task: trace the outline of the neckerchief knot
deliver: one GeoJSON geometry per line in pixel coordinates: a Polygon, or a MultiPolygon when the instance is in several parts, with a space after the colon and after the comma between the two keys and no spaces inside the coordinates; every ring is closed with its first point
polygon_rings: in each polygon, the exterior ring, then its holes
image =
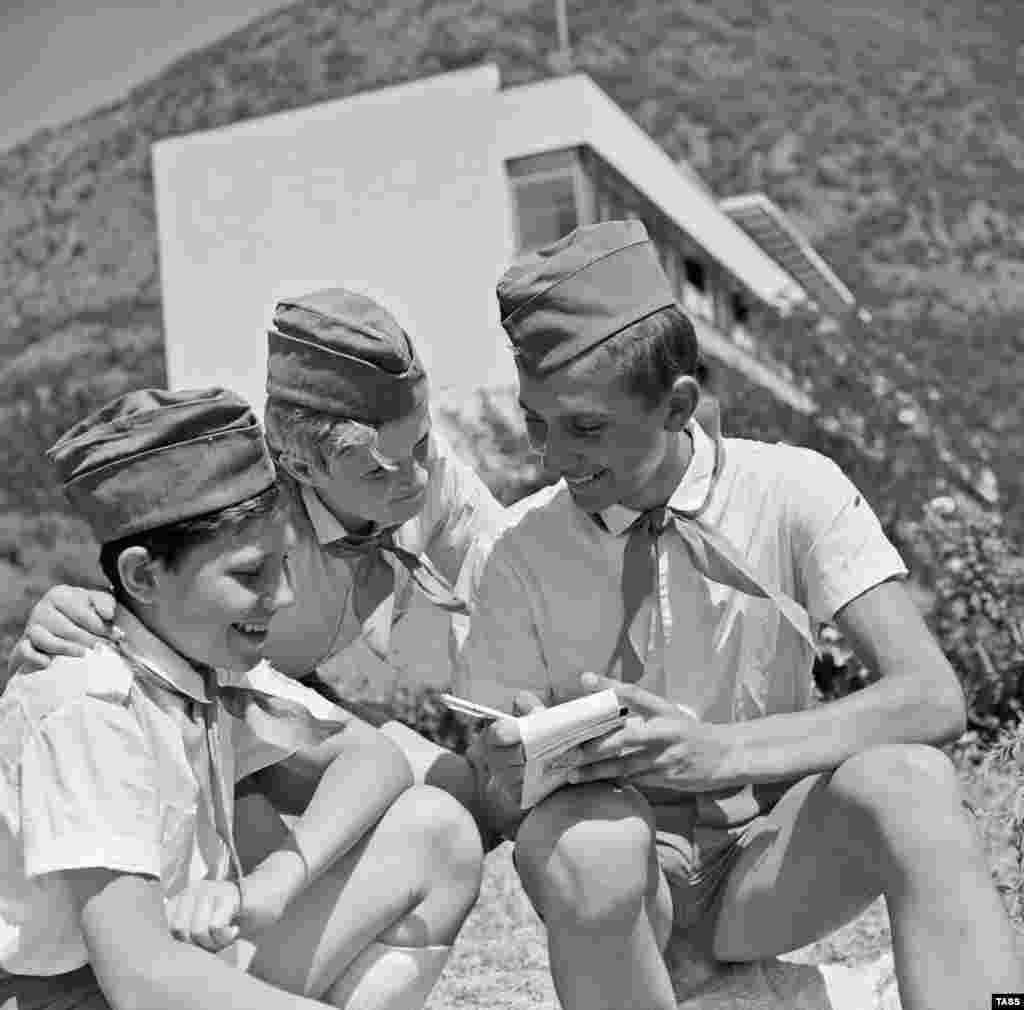
{"type": "Polygon", "coordinates": [[[710,487],[702,507],[692,512],[685,512],[663,505],[643,512],[629,528],[624,552],[621,585],[623,605],[623,623],[607,669],[608,676],[618,675],[624,682],[637,682],[647,671],[653,649],[648,648],[646,657],[639,656],[630,636],[632,624],[645,603],[653,596],[651,640],[655,642],[654,659],[663,664],[671,641],[673,623],[670,599],[670,579],[668,555],[664,548],[663,536],[674,533],[681,539],[696,570],[711,581],[725,585],[751,596],[771,600],[787,623],[814,649],[816,645],[809,615],[796,601],[757,575],[728,538],[701,518],[717,485],[724,459],[724,445],[719,437],[715,443],[716,459],[710,487]]]}
{"type": "Polygon", "coordinates": [[[414,583],[433,605],[451,614],[468,614],[468,605],[453,589],[447,580],[426,555],[414,553],[400,546],[395,539],[395,526],[364,536],[349,536],[338,539],[327,546],[329,554],[349,560],[353,576],[352,600],[354,613],[362,628],[364,640],[375,654],[386,660],[389,653],[393,607],[383,606],[393,597],[395,590],[395,571],[387,556],[393,558],[407,570],[414,583]]]}

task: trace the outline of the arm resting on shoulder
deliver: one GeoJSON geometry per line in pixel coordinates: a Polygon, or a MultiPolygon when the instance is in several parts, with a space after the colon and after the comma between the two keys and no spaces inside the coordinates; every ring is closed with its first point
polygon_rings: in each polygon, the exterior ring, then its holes
{"type": "Polygon", "coordinates": [[[886,581],[852,600],[837,613],[834,620],[864,664],[878,673],[880,680],[845,698],[803,712],[771,716],[729,726],[733,738],[736,779],[757,783],[782,780],[831,769],[867,747],[892,743],[941,744],[956,739],[965,729],[965,703],[956,675],[900,581],[886,581]]]}
{"type": "Polygon", "coordinates": [[[94,972],[113,1010],[205,1010],[211,1006],[244,1007],[248,1010],[315,1010],[327,1005],[272,987],[196,946],[174,940],[168,932],[159,882],[150,878],[92,869],[65,873],[81,907],[81,923],[94,972]]]}
{"type": "Polygon", "coordinates": [[[113,622],[116,606],[113,596],[106,590],[63,585],[57,585],[49,589],[32,608],[23,634],[9,654],[6,673],[0,670],[0,691],[18,670],[29,672],[45,668],[56,655],[80,656],[103,640],[116,637],[117,633],[113,622]]]}

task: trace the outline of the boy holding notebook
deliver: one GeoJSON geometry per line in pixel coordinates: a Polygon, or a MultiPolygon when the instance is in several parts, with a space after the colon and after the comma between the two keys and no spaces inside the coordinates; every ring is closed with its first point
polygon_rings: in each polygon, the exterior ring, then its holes
{"type": "MultiPolygon", "coordinates": [[[[633,715],[626,727],[584,747],[584,765],[572,776],[577,786],[556,792],[530,811],[515,833],[517,870],[545,924],[555,986],[565,1010],[676,1005],[666,955],[687,945],[708,962],[756,960],[805,945],[859,914],[879,893],[887,899],[904,1008],[974,1008],[992,992],[1024,990],[1012,931],[962,808],[955,769],[934,745],[955,738],[965,725],[962,694],[953,672],[901,584],[907,570],[861,494],[829,459],[799,447],[723,437],[696,422],[698,345],[640,221],[588,226],[514,263],[497,286],[502,322],[514,347],[522,405],[531,439],[563,480],[516,505],[516,520],[498,539],[479,582],[459,691],[473,700],[508,710],[520,694],[529,708],[612,686],[633,715]],[[812,703],[813,622],[834,621],[880,680],[852,696],[816,707],[812,703]]],[[[523,753],[515,721],[502,719],[483,735],[492,780],[515,800],[521,788],[523,753]]]]}

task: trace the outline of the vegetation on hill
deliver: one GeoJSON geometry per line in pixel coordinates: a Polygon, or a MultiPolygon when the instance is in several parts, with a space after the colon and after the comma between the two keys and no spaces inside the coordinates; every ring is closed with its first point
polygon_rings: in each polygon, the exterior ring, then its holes
{"type": "MultiPolygon", "coordinates": [[[[1015,0],[873,0],[824,7],[809,0],[600,0],[568,4],[575,66],[588,73],[675,158],[688,160],[720,196],[761,188],[790,213],[872,312],[873,322],[824,331],[791,319],[768,338],[775,352],[822,408],[813,419],[793,414],[734,377],[721,376],[731,430],[811,444],[834,455],[856,478],[888,524],[929,522],[921,508],[938,494],[960,495],[1006,514],[999,528],[1009,558],[1024,526],[1024,428],[1019,391],[1024,334],[1024,124],[1018,96],[1024,71],[1024,26],[1015,0]]],[[[156,140],[485,61],[496,62],[509,85],[545,76],[556,33],[550,0],[425,0],[419,3],[307,0],[260,19],[238,33],[184,58],[116,104],[57,130],[44,130],[6,154],[0,163],[0,406],[7,436],[0,445],[5,479],[0,489],[0,562],[6,575],[0,609],[4,633],[18,627],[38,589],[57,576],[96,574],[81,526],[69,520],[40,450],[82,413],[122,389],[162,380],[160,291],[150,145],[156,140]]],[[[485,436],[506,442],[490,477],[507,497],[540,478],[516,446],[514,433],[485,436]]]]}

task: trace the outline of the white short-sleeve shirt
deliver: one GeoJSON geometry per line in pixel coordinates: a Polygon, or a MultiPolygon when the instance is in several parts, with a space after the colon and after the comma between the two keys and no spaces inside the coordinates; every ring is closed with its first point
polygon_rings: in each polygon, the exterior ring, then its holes
{"type": "MultiPolygon", "coordinates": [[[[129,614],[121,613],[116,620],[126,634],[125,645],[155,676],[140,676],[122,653],[104,644],[80,658],[57,658],[44,671],[14,676],[0,700],[0,969],[16,974],[51,975],[75,970],[88,960],[75,906],[61,871],[95,866],[158,878],[168,898],[199,878],[225,879],[229,868],[229,852],[215,825],[209,757],[202,720],[193,707],[207,699],[204,678],[181,656],[162,643],[129,614]]],[[[222,777],[229,784],[288,756],[288,752],[259,738],[245,723],[220,710],[217,721],[222,777]]],[[[253,672],[252,685],[307,704],[318,716],[326,702],[263,665],[253,672]]],[[[250,683],[249,675],[231,675],[232,684],[250,683]]]]}
{"type": "MultiPolygon", "coordinates": [[[[361,639],[362,628],[354,613],[351,597],[353,581],[351,560],[331,553],[330,545],[348,534],[344,526],[313,493],[288,481],[297,540],[289,555],[295,605],[274,615],[265,655],[276,668],[296,678],[310,673],[322,664],[348,650],[372,668],[375,660],[361,639]]],[[[423,509],[396,530],[396,544],[415,555],[426,554],[458,593],[465,592],[464,562],[472,546],[491,539],[505,524],[505,512],[473,470],[459,459],[445,439],[435,431],[430,434],[428,454],[429,476],[423,509]]],[[[433,609],[432,620],[418,622],[431,630],[437,641],[415,643],[415,647],[433,653],[433,680],[449,680],[455,639],[460,643],[465,636],[464,620],[433,609]]],[[[413,608],[428,609],[425,599],[413,593],[414,585],[403,565],[392,563],[396,573],[393,618],[395,623],[413,608]]]]}
{"type": "MultiPolygon", "coordinates": [[[[576,695],[582,672],[607,672],[623,618],[621,582],[626,529],[635,514],[615,505],[598,520],[576,507],[564,483],[540,490],[514,507],[507,528],[479,569],[470,631],[459,670],[458,689],[473,699],[509,710],[516,692],[527,689],[553,701],[576,695]]],[[[885,580],[907,574],[905,566],[860,492],[831,460],[809,449],[738,439],[724,439],[724,462],[701,520],[725,534],[762,582],[783,591],[805,607],[814,622],[829,621],[844,604],[885,580]]],[[[669,532],[662,539],[668,556],[673,630],[663,668],[645,676],[640,685],[689,708],[705,721],[723,723],[804,709],[811,702],[813,651],[770,602],[708,580],[693,567],[681,538],[669,532]]],[[[690,511],[706,500],[714,472],[715,443],[692,422],[693,457],[669,505],[690,511]]],[[[650,622],[650,613],[641,612],[633,626],[650,622]]]]}

